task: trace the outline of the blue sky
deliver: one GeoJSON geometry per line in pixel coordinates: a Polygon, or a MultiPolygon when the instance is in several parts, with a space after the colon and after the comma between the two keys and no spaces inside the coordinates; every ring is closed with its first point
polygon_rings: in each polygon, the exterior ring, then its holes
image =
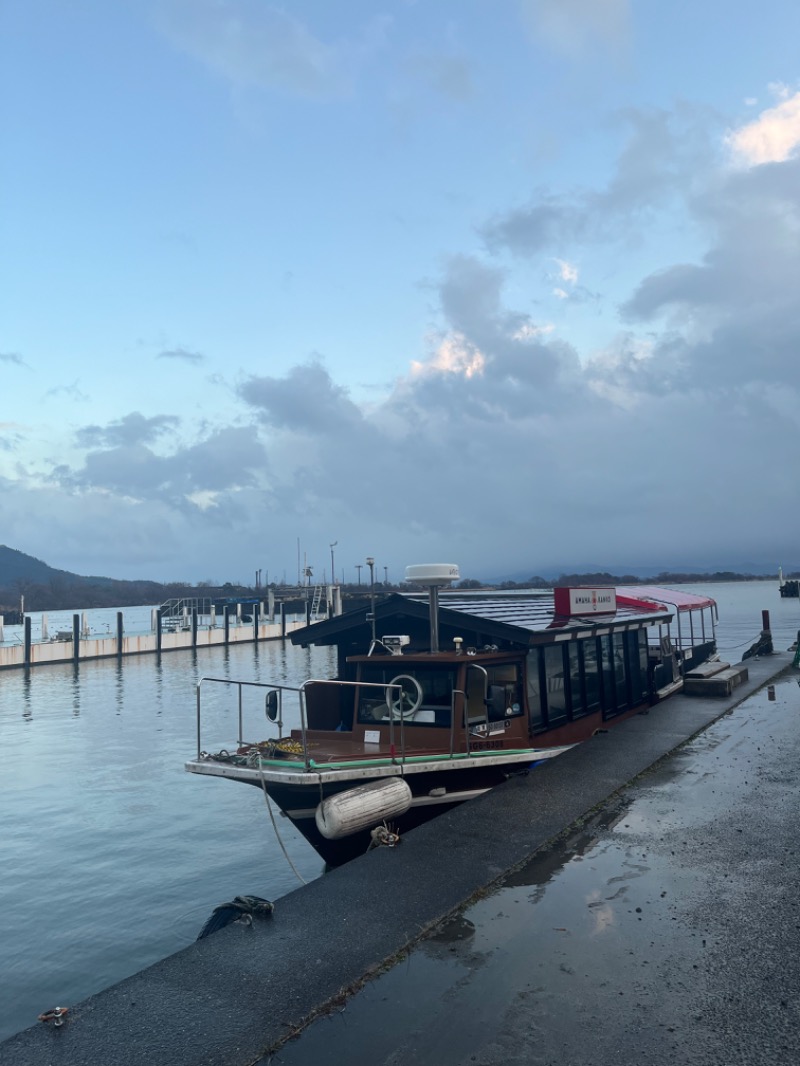
{"type": "Polygon", "coordinates": [[[408,562],[446,560],[473,577],[565,569],[798,564],[798,495],[791,482],[798,449],[800,205],[800,6],[779,0],[758,5],[610,0],[470,0],[274,4],[261,0],[4,0],[0,19],[0,540],[65,569],[123,577],[248,581],[256,568],[295,577],[298,539],[317,576],[330,569],[329,543],[337,541],[337,578],[371,555],[397,580],[408,562]]]}

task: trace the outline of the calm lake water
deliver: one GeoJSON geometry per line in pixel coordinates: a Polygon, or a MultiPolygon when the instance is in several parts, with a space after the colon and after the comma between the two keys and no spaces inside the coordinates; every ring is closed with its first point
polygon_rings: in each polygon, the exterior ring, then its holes
{"type": "MultiPolygon", "coordinates": [[[[0,1000],[0,1040],[32,1024],[45,1008],[75,1003],[192,942],[215,905],[248,892],[276,900],[300,883],[277,844],[261,792],[253,788],[185,773],[182,762],[196,751],[196,682],[202,675],[297,684],[309,677],[328,677],[335,669],[332,649],[303,649],[272,643],[152,656],[37,669],[0,672],[0,711],[2,827],[0,834],[0,907],[3,919],[0,947],[4,992],[0,1000]]],[[[769,609],[777,649],[789,648],[800,628],[800,600],[780,600],[776,581],[685,587],[712,595],[720,604],[719,649],[734,662],[759,634],[762,609],[769,609]]],[[[278,822],[289,856],[306,881],[323,873],[321,860],[284,819],[278,822]]],[[[202,746],[215,750],[235,739],[236,700],[231,692],[212,701],[219,722],[202,746]]],[[[270,733],[258,707],[259,739],[270,733]]],[[[252,721],[256,707],[245,706],[252,721]]]]}

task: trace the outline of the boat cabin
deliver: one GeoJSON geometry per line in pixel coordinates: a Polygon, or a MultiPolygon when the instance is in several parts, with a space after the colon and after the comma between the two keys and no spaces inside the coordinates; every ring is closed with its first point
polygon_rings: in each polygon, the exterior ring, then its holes
{"type": "Polygon", "coordinates": [[[554,593],[484,593],[444,592],[438,597],[435,620],[425,596],[393,594],[375,605],[374,614],[361,608],[299,630],[292,635],[293,643],[335,645],[338,652],[338,679],[349,685],[310,685],[307,690],[308,730],[348,732],[355,741],[423,750],[446,747],[451,751],[468,751],[528,744],[557,745],[584,738],[605,721],[631,713],[679,684],[683,657],[691,658],[700,643],[704,659],[713,643],[713,615],[707,622],[701,613],[714,602],[661,589],[680,604],[655,599],[655,589],[649,597],[608,589],[559,589],[554,593]],[[692,647],[672,638],[670,626],[678,611],[699,611],[697,641],[691,625],[692,647]],[[443,732],[450,736],[443,746],[443,732]]]}

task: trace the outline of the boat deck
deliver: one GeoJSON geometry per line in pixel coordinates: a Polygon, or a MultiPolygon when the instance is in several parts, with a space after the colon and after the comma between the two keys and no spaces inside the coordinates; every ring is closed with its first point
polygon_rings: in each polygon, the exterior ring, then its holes
{"type": "MultiPolygon", "coordinates": [[[[461,758],[490,752],[497,755],[515,752],[540,750],[533,742],[506,745],[501,742],[475,738],[468,751],[456,741],[453,748],[441,744],[441,737],[437,737],[438,743],[420,744],[418,731],[412,741],[403,743],[398,729],[393,744],[388,735],[381,734],[377,741],[365,740],[363,734],[308,730],[307,735],[307,751],[313,767],[321,768],[351,763],[395,760],[399,762],[404,760],[446,758],[461,758]]],[[[294,750],[281,753],[262,745],[261,765],[272,769],[295,768],[305,765],[302,730],[293,730],[290,739],[294,750]]],[[[245,760],[248,749],[240,749],[239,756],[245,760]]]]}
{"type": "MultiPolygon", "coordinates": [[[[308,730],[307,735],[308,756],[316,763],[346,762],[366,759],[400,757],[422,756],[440,753],[444,753],[440,743],[423,746],[418,743],[401,742],[400,730],[397,730],[393,745],[388,734],[380,733],[378,741],[367,741],[361,733],[336,732],[308,730]]],[[[293,741],[299,742],[302,752],[302,730],[293,730],[291,736],[293,741]]]]}

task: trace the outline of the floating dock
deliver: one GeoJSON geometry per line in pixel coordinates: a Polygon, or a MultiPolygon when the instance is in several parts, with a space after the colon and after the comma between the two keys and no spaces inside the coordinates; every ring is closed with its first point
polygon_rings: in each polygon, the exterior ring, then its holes
{"type": "Polygon", "coordinates": [[[97,636],[88,635],[80,614],[74,613],[71,630],[60,631],[50,640],[32,640],[30,616],[25,616],[21,644],[0,644],[0,669],[27,668],[53,664],[76,663],[100,659],[206,648],[279,639],[306,625],[306,618],[292,619],[281,610],[278,621],[271,621],[262,614],[255,614],[250,622],[245,622],[235,614],[226,614],[213,624],[201,624],[197,614],[190,615],[184,620],[163,618],[154,608],[153,631],[146,633],[126,634],[123,629],[123,614],[119,610],[116,615],[116,632],[112,635],[97,636]]]}

